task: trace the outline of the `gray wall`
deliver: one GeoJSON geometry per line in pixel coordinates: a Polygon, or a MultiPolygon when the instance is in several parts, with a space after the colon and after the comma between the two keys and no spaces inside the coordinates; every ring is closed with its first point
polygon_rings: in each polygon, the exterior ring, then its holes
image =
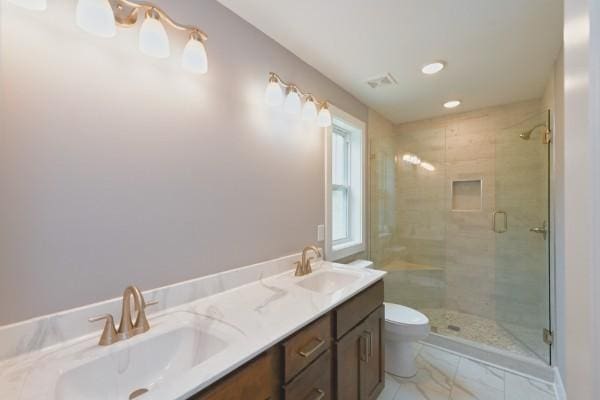
{"type": "Polygon", "coordinates": [[[316,226],[324,221],[323,192],[323,134],[317,129],[265,107],[263,97],[268,71],[275,71],[366,122],[367,108],[298,58],[213,0],[154,1],[180,22],[200,25],[209,35],[209,75],[199,77],[184,72],[178,62],[186,37],[171,35],[172,58],[158,61],[142,55],[137,48],[137,30],[121,31],[115,39],[100,39],[80,31],[74,23],[75,0],[50,2],[45,13],[32,12],[1,2],[0,102],[0,325],[117,296],[130,282],[147,289],[288,254],[316,240],[316,226]]]}
{"type": "MultiPolygon", "coordinates": [[[[589,30],[591,1],[586,0],[569,0],[565,2],[564,63],[564,184],[564,241],[557,246],[564,246],[564,335],[564,347],[565,363],[562,371],[569,399],[599,399],[600,381],[596,362],[600,347],[598,343],[594,322],[598,314],[593,302],[598,295],[598,287],[594,287],[598,264],[596,253],[600,241],[593,228],[598,204],[594,202],[597,179],[594,160],[598,158],[593,137],[599,133],[592,131],[592,116],[597,115],[597,110],[589,107],[595,105],[589,102],[598,88],[590,86],[590,78],[594,76],[590,64],[594,51],[589,30]]],[[[595,19],[593,26],[599,22],[595,19]]]]}

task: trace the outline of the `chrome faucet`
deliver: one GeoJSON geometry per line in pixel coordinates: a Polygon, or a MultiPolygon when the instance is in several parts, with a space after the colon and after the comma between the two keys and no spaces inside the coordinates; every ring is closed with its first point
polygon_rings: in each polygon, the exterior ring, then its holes
{"type": "Polygon", "coordinates": [[[140,290],[134,286],[129,286],[124,291],[122,301],[122,311],[121,318],[118,330],[115,326],[113,316],[109,314],[100,315],[89,319],[88,322],[95,322],[105,320],[105,326],[99,341],[99,345],[104,346],[110,345],[120,341],[125,340],[142,333],[147,332],[150,328],[145,312],[146,307],[157,304],[158,300],[146,303],[140,290]],[[134,322],[131,313],[131,299],[133,296],[135,310],[137,314],[134,322]]]}
{"type": "Polygon", "coordinates": [[[313,251],[317,257],[321,257],[321,253],[319,249],[315,246],[308,246],[303,249],[302,254],[302,260],[295,263],[297,267],[295,272],[295,276],[303,276],[311,273],[312,271],[311,260],[315,259],[312,257],[307,258],[307,254],[309,251],[313,251]]]}

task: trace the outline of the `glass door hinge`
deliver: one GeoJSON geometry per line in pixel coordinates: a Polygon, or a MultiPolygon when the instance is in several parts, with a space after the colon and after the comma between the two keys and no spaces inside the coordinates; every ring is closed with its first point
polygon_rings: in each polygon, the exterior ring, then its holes
{"type": "Polygon", "coordinates": [[[543,331],[543,339],[544,343],[549,344],[547,345],[552,345],[553,343],[554,338],[553,337],[553,332],[550,330],[545,328],[543,331]]]}

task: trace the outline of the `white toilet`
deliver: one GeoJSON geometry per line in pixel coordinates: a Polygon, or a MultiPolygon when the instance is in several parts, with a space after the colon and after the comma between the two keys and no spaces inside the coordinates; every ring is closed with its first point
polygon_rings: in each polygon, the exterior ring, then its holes
{"type": "Polygon", "coordinates": [[[408,378],[413,376],[417,373],[414,351],[414,343],[427,337],[430,330],[429,320],[425,315],[411,308],[396,304],[390,303],[385,303],[385,337],[386,349],[385,353],[386,359],[386,371],[391,374],[396,376],[408,378]]]}
{"type": "MultiPolygon", "coordinates": [[[[425,315],[414,309],[400,305],[391,303],[384,303],[385,307],[385,343],[386,347],[385,354],[386,363],[385,370],[390,374],[406,378],[413,377],[417,371],[414,352],[414,343],[427,337],[430,331],[429,319],[425,315]]],[[[348,264],[354,267],[365,268],[371,268],[373,264],[371,261],[362,260],[358,260],[348,264]]]]}

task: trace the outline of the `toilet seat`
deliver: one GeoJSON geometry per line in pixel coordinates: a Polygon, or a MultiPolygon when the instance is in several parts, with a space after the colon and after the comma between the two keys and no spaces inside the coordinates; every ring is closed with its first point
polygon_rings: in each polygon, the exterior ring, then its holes
{"type": "Polygon", "coordinates": [[[419,326],[428,325],[429,321],[428,317],[416,310],[398,304],[390,303],[384,303],[385,307],[385,317],[386,323],[399,326],[419,326]]]}

